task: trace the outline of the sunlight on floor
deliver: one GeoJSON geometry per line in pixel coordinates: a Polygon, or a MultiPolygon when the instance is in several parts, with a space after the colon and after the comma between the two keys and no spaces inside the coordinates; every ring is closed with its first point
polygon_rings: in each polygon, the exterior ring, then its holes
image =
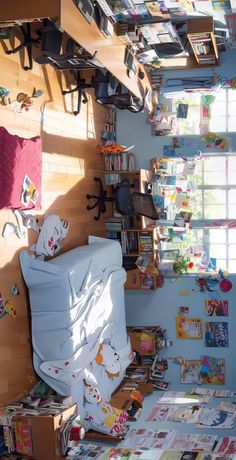
{"type": "Polygon", "coordinates": [[[73,112],[76,108],[77,101],[76,96],[70,94],[65,96],[65,103],[66,107],[65,112],[58,112],[49,108],[45,108],[44,119],[44,129],[48,134],[61,135],[68,138],[77,138],[82,140],[93,139],[96,137],[94,119],[94,114],[93,110],[92,99],[90,95],[88,98],[88,104],[83,104],[82,102],[79,115],[75,116],[73,112]]]}
{"type": "Polygon", "coordinates": [[[51,154],[44,152],[43,155],[43,171],[51,172],[56,173],[61,173],[71,175],[75,175],[77,181],[85,176],[84,161],[83,159],[77,157],[58,154],[56,153],[51,154]],[[51,158],[53,154],[53,159],[51,158]]]}

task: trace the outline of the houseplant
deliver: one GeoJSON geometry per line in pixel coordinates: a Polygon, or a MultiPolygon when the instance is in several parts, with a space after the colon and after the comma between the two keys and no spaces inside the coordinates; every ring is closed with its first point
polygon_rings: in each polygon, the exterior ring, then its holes
{"type": "Polygon", "coordinates": [[[185,254],[184,255],[178,254],[175,258],[173,264],[173,271],[178,274],[184,274],[193,269],[194,265],[189,256],[185,254]]]}

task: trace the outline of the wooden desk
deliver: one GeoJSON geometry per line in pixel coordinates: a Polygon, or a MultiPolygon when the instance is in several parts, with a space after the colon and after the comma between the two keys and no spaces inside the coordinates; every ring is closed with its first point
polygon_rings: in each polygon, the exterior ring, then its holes
{"type": "MultiPolygon", "coordinates": [[[[27,20],[42,19],[48,17],[58,20],[60,28],[68,34],[79,44],[91,54],[97,51],[97,58],[105,68],[111,72],[123,85],[135,95],[142,98],[151,88],[149,77],[142,65],[137,62],[137,70],[141,69],[145,75],[143,80],[138,79],[138,72],[133,78],[129,78],[127,74],[127,69],[124,63],[125,44],[116,35],[106,38],[102,34],[94,21],[90,25],[80,12],[72,0],[20,0],[19,2],[15,0],[1,0],[0,22],[5,21],[27,20]]],[[[152,110],[151,102],[148,106],[148,110],[152,110]]]]}

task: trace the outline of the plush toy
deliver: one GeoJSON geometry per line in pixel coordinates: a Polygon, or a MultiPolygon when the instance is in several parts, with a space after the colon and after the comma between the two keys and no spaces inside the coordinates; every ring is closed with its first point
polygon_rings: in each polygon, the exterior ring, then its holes
{"type": "Polygon", "coordinates": [[[123,424],[127,421],[128,417],[127,413],[110,405],[109,402],[105,401],[102,399],[98,389],[89,384],[85,383],[85,390],[84,394],[85,402],[84,406],[86,415],[86,420],[88,420],[90,428],[100,432],[115,436],[120,434],[122,430],[123,424]]]}
{"type": "Polygon", "coordinates": [[[99,364],[103,365],[105,368],[105,370],[109,377],[118,377],[121,370],[121,366],[119,360],[119,356],[111,345],[106,343],[104,344],[100,344],[99,347],[97,357],[96,355],[95,361],[99,364]]]}

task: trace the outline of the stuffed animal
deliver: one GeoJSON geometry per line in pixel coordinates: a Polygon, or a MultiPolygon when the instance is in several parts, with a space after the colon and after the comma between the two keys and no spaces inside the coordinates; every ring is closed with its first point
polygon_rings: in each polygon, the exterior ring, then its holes
{"type": "Polygon", "coordinates": [[[85,383],[85,390],[84,395],[85,401],[84,405],[86,416],[86,420],[88,420],[90,428],[100,432],[108,434],[112,436],[119,435],[122,430],[123,424],[127,421],[128,417],[127,413],[110,405],[109,402],[103,400],[98,389],[89,384],[85,383]]]}
{"type": "Polygon", "coordinates": [[[109,377],[118,377],[121,370],[121,366],[119,360],[119,356],[116,352],[114,348],[109,344],[104,343],[99,345],[98,353],[95,359],[96,363],[104,366],[105,370],[109,377]]]}

